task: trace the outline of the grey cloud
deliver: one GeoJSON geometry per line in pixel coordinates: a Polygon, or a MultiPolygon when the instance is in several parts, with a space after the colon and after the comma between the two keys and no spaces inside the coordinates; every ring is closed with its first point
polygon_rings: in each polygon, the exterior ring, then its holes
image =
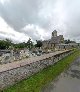
{"type": "Polygon", "coordinates": [[[18,30],[26,25],[26,24],[35,22],[37,19],[37,14],[39,6],[38,8],[39,3],[38,5],[39,1],[40,0],[36,0],[36,3],[35,0],[11,0],[10,3],[4,4],[5,5],[0,4],[1,7],[0,12],[2,16],[6,21],[7,23],[13,27],[18,30]]]}
{"type": "MultiPolygon", "coordinates": [[[[0,4],[0,10],[1,16],[5,19],[8,24],[18,30],[19,30],[27,24],[35,24],[45,28],[48,27],[49,23],[49,19],[47,19],[49,18],[45,19],[43,14],[42,16],[41,14],[39,16],[40,11],[41,13],[42,11],[45,6],[46,9],[46,4],[49,4],[49,7],[51,3],[52,5],[52,1],[54,5],[54,0],[53,1],[51,0],[42,0],[44,1],[40,0],[12,0],[8,3],[4,4],[5,5],[0,4]]],[[[46,15],[47,10],[44,9],[43,13],[44,12],[46,15]]]]}
{"type": "MultiPolygon", "coordinates": [[[[5,2],[3,6],[0,2],[0,16],[4,18],[7,23],[12,27],[19,32],[23,32],[24,33],[24,31],[22,31],[22,27],[23,29],[26,25],[31,24],[37,25],[42,28],[46,30],[49,34],[50,37],[50,33],[55,29],[57,29],[61,31],[58,33],[61,33],[65,31],[65,38],[70,37],[68,38],[75,39],[80,39],[79,34],[80,36],[80,25],[79,27],[80,21],[80,9],[79,11],[80,5],[80,0],[10,0],[10,2],[6,3],[5,2]]],[[[33,30],[29,30],[25,32],[25,34],[26,34],[33,38],[31,39],[37,40],[35,39],[40,39],[41,37],[39,33],[34,29],[33,30]]],[[[49,37],[45,37],[46,40],[49,37]]]]}
{"type": "Polygon", "coordinates": [[[41,36],[37,31],[33,29],[34,30],[28,30],[25,32],[24,33],[28,35],[35,41],[40,39],[41,37],[41,36]]]}

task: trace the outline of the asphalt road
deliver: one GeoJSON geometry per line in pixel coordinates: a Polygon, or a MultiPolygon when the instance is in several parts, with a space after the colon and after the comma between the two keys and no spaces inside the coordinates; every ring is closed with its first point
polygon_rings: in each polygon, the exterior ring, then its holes
{"type": "Polygon", "coordinates": [[[48,85],[45,86],[42,90],[42,92],[80,92],[80,57],[78,58],[71,64],[69,69],[60,75],[57,79],[53,81],[48,85]]]}

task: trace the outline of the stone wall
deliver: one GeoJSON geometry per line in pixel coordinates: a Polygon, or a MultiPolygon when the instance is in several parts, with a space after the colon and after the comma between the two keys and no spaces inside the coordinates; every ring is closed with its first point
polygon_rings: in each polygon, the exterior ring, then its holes
{"type": "Polygon", "coordinates": [[[22,80],[23,79],[27,78],[43,69],[51,65],[52,65],[60,60],[66,56],[72,53],[72,52],[70,49],[69,51],[67,50],[65,51],[59,51],[52,53],[46,54],[44,55],[31,58],[22,60],[18,62],[14,62],[2,65],[0,65],[0,89],[2,89],[9,86],[14,84],[22,80]]]}

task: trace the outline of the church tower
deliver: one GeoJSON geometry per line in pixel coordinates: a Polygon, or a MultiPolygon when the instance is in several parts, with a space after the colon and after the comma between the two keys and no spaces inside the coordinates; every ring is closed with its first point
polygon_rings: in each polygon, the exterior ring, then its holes
{"type": "Polygon", "coordinates": [[[52,33],[52,37],[57,37],[57,31],[55,29],[52,33]]]}

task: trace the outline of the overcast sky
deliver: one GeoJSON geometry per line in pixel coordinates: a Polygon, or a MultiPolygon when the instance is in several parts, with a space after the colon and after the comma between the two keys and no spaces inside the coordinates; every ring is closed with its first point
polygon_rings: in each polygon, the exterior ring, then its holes
{"type": "Polygon", "coordinates": [[[3,39],[8,38],[14,41],[15,42],[21,42],[25,41],[26,42],[30,37],[33,41],[41,39],[43,40],[50,39],[51,37],[51,32],[56,29],[58,31],[58,35],[62,35],[63,34],[65,39],[69,39],[68,38],[72,40],[77,40],[75,41],[80,42],[80,0],[0,0],[0,39],[3,39]]]}

